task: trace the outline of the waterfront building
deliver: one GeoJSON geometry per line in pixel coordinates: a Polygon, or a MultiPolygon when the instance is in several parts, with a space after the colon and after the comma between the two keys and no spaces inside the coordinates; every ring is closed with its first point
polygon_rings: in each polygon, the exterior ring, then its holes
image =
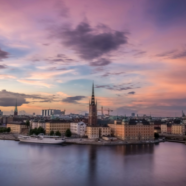
{"type": "Polygon", "coordinates": [[[101,137],[104,136],[110,136],[111,134],[111,128],[109,127],[100,127],[100,133],[101,137]]]}
{"type": "Polygon", "coordinates": [[[161,123],[161,133],[167,133],[167,123],[163,123],[162,125],[161,123]]]}
{"type": "Polygon", "coordinates": [[[70,123],[69,121],[55,120],[49,120],[51,121],[46,121],[45,127],[46,131],[46,134],[50,134],[51,131],[55,131],[53,132],[59,131],[63,136],[68,128],[69,130],[70,128],[70,123]]]}
{"type": "Polygon", "coordinates": [[[171,133],[173,134],[180,135],[184,135],[185,133],[185,125],[183,124],[172,124],[171,133]]]}
{"type": "Polygon", "coordinates": [[[111,129],[111,134],[122,140],[130,140],[134,141],[145,140],[153,140],[154,138],[154,126],[153,122],[150,122],[144,119],[136,120],[138,119],[128,119],[126,116],[122,121],[122,122],[115,121],[114,124],[108,124],[108,125],[111,129]]]}
{"type": "Polygon", "coordinates": [[[82,137],[83,136],[85,136],[86,130],[87,125],[83,122],[81,121],[79,122],[74,122],[70,123],[70,129],[73,135],[74,134],[75,134],[82,137]]]}
{"type": "Polygon", "coordinates": [[[30,121],[31,127],[32,129],[41,127],[45,129],[46,128],[46,124],[45,120],[39,120],[35,119],[35,120],[30,121]]]}
{"type": "Polygon", "coordinates": [[[101,136],[99,136],[100,127],[98,126],[87,126],[87,135],[89,139],[97,139],[101,136]]]}
{"type": "Polygon", "coordinates": [[[87,135],[89,139],[95,139],[102,138],[104,136],[110,136],[111,134],[111,128],[107,127],[93,126],[87,126],[87,128],[86,135],[87,135]]]}
{"type": "Polygon", "coordinates": [[[59,115],[57,116],[61,115],[65,115],[65,109],[64,111],[53,109],[45,109],[47,110],[42,110],[42,115],[43,117],[47,117],[48,115],[48,117],[54,115],[59,115]]]}
{"type": "Polygon", "coordinates": [[[9,123],[8,122],[7,127],[10,127],[11,131],[11,133],[15,133],[19,134],[23,132],[23,130],[27,129],[28,128],[26,124],[22,122],[19,121],[15,122],[17,121],[13,121],[9,123]]]}
{"type": "Polygon", "coordinates": [[[178,118],[171,119],[166,122],[167,123],[161,124],[161,133],[171,134],[180,135],[184,135],[186,131],[186,122],[184,113],[183,112],[182,119],[178,118]]]}

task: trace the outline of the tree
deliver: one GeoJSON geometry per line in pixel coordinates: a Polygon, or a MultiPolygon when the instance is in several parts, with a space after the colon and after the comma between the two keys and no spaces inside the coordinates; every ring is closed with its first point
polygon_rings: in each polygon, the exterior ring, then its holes
{"type": "Polygon", "coordinates": [[[66,138],[67,137],[71,137],[72,134],[71,133],[70,129],[67,129],[65,133],[66,138]]]}
{"type": "Polygon", "coordinates": [[[45,132],[44,128],[40,127],[37,129],[37,134],[43,133],[44,135],[45,133],[45,132]]]}
{"type": "Polygon", "coordinates": [[[11,128],[9,126],[7,129],[8,134],[10,131],[11,133],[11,128]]]}
{"type": "Polygon", "coordinates": [[[31,126],[30,125],[30,123],[28,119],[26,122],[27,127],[31,126]]]}
{"type": "Polygon", "coordinates": [[[54,131],[50,131],[50,135],[53,136],[54,135],[54,131]]]}
{"type": "Polygon", "coordinates": [[[61,136],[61,133],[58,131],[56,131],[55,135],[57,136],[61,136]]]}
{"type": "Polygon", "coordinates": [[[159,134],[158,133],[154,133],[154,136],[156,139],[159,138],[159,134]]]}
{"type": "Polygon", "coordinates": [[[35,134],[37,135],[41,133],[45,134],[45,132],[44,128],[40,127],[38,128],[30,129],[30,135],[35,134]]]}

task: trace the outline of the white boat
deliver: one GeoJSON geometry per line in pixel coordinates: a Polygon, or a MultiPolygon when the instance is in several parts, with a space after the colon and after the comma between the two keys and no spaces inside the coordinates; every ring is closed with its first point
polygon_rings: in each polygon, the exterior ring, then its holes
{"type": "Polygon", "coordinates": [[[40,135],[38,136],[19,136],[18,138],[20,142],[31,143],[47,144],[61,144],[65,142],[65,140],[57,136],[46,136],[40,135]]]}

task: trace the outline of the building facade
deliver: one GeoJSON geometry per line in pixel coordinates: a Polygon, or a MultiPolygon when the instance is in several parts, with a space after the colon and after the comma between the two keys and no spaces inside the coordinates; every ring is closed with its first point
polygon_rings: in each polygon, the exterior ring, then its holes
{"type": "Polygon", "coordinates": [[[172,124],[171,133],[171,134],[180,135],[184,135],[185,133],[185,125],[183,124],[172,124]]]}
{"type": "Polygon", "coordinates": [[[55,115],[65,115],[65,109],[64,111],[53,109],[45,109],[47,110],[42,110],[42,116],[45,117],[55,115]]]}
{"type": "Polygon", "coordinates": [[[45,120],[32,120],[31,122],[30,120],[31,126],[32,129],[41,127],[45,129],[46,129],[46,124],[45,120]]]}
{"type": "Polygon", "coordinates": [[[99,128],[100,130],[99,126],[87,126],[87,130],[86,135],[87,135],[89,139],[97,139],[100,137],[99,130],[100,132],[99,128]]]}
{"type": "Polygon", "coordinates": [[[167,133],[167,124],[165,123],[166,124],[161,124],[161,133],[167,133]]]}
{"type": "Polygon", "coordinates": [[[15,122],[11,122],[7,124],[7,127],[10,127],[11,131],[11,133],[15,133],[20,134],[23,130],[28,128],[26,124],[21,122],[17,122],[13,121],[15,122]]]}
{"type": "Polygon", "coordinates": [[[70,123],[70,129],[73,135],[74,134],[75,134],[82,137],[83,136],[85,136],[86,130],[87,125],[83,122],[81,121],[82,122],[79,122],[75,123],[77,122],[70,123]]]}
{"type": "Polygon", "coordinates": [[[100,133],[101,137],[106,136],[110,136],[111,134],[111,128],[109,127],[100,127],[100,133]]]}
{"type": "Polygon", "coordinates": [[[87,129],[86,134],[89,139],[95,139],[102,138],[104,136],[110,136],[111,134],[111,128],[107,127],[93,126],[87,126],[87,129]]]}
{"type": "Polygon", "coordinates": [[[51,131],[57,132],[58,131],[63,135],[65,135],[66,130],[69,129],[70,129],[70,122],[63,121],[57,120],[52,120],[50,121],[46,121],[45,127],[46,133],[47,134],[49,135],[51,131]]]}
{"type": "Polygon", "coordinates": [[[125,118],[120,125],[116,120],[114,124],[108,124],[108,125],[111,129],[111,134],[122,140],[136,141],[145,140],[153,140],[154,138],[154,125],[153,123],[143,119],[142,120],[138,120],[134,119],[129,120],[126,118],[125,118]]]}

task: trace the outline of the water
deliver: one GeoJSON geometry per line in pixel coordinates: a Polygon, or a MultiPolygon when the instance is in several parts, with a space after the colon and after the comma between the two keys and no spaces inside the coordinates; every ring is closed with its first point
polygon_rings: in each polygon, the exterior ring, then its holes
{"type": "Polygon", "coordinates": [[[167,186],[186,186],[186,145],[177,143],[164,142],[158,145],[143,145],[113,146],[98,146],[76,145],[65,145],[61,146],[55,145],[54,146],[46,145],[26,144],[13,141],[0,141],[0,186],[167,186]]]}

